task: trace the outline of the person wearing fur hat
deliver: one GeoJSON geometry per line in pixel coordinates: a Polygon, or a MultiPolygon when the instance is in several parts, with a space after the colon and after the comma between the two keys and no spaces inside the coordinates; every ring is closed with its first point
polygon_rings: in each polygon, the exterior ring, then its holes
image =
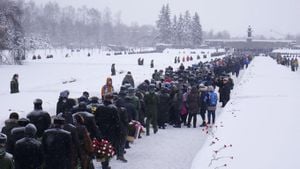
{"type": "Polygon", "coordinates": [[[5,120],[4,124],[6,125],[2,128],[1,133],[5,134],[6,135],[8,140],[9,140],[11,133],[12,129],[18,127],[19,114],[15,112],[12,112],[11,114],[10,112],[9,119],[5,120]]]}
{"type": "Polygon", "coordinates": [[[0,134],[0,165],[1,169],[14,169],[14,163],[13,156],[11,154],[7,153],[5,149],[7,140],[7,136],[5,134],[1,133],[0,134]]]}
{"type": "Polygon", "coordinates": [[[216,108],[218,100],[218,97],[213,86],[209,86],[208,89],[208,93],[205,98],[205,100],[207,104],[208,117],[208,121],[207,123],[209,126],[212,122],[213,125],[215,122],[215,116],[216,108]]]}
{"type": "Polygon", "coordinates": [[[42,105],[43,101],[40,99],[35,99],[33,105],[34,103],[34,110],[27,115],[27,117],[30,121],[32,123],[36,126],[37,130],[37,136],[38,138],[42,137],[43,134],[45,130],[49,128],[51,123],[51,119],[49,113],[45,111],[43,111],[42,105]]]}
{"type": "Polygon", "coordinates": [[[32,124],[27,124],[24,130],[25,136],[25,138],[18,140],[15,145],[15,151],[14,149],[15,155],[14,154],[15,164],[15,169],[34,169],[41,168],[43,161],[43,155],[41,142],[36,139],[35,138],[36,133],[37,131],[36,127],[32,124]]]}
{"type": "Polygon", "coordinates": [[[54,120],[53,128],[46,130],[43,135],[42,140],[43,151],[45,159],[44,164],[44,169],[70,169],[72,165],[71,156],[71,148],[72,140],[71,133],[67,131],[62,129],[65,122],[65,119],[61,117],[55,117],[54,120]]]}
{"type": "Polygon", "coordinates": [[[11,131],[11,136],[8,138],[6,147],[6,151],[13,155],[14,155],[15,143],[19,140],[25,137],[25,126],[30,123],[30,120],[26,118],[22,118],[18,120],[18,126],[20,127],[13,128],[11,131]]]}

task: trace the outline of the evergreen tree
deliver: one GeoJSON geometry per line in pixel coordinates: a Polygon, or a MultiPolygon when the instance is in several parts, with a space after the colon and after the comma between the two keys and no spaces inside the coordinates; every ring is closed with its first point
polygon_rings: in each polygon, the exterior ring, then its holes
{"type": "Polygon", "coordinates": [[[201,45],[202,41],[202,27],[200,23],[200,19],[198,13],[195,13],[194,18],[193,16],[192,29],[192,42],[194,47],[199,47],[201,45]]]}
{"type": "Polygon", "coordinates": [[[184,25],[183,34],[184,32],[183,41],[183,45],[186,47],[191,47],[192,45],[192,21],[191,16],[189,11],[186,11],[184,17],[184,23],[183,27],[184,25]]]}
{"type": "Polygon", "coordinates": [[[171,43],[171,39],[172,33],[171,28],[172,28],[170,16],[170,9],[168,3],[167,5],[163,5],[163,6],[160,12],[159,18],[157,22],[158,34],[158,41],[162,43],[171,43]]]}

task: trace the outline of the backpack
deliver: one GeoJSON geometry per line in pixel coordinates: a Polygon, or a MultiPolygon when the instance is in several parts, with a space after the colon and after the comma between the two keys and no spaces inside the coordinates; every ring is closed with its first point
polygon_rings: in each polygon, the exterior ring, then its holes
{"type": "Polygon", "coordinates": [[[208,94],[208,98],[207,102],[208,100],[208,105],[211,106],[216,106],[218,101],[218,97],[216,93],[214,92],[209,92],[208,94]]]}

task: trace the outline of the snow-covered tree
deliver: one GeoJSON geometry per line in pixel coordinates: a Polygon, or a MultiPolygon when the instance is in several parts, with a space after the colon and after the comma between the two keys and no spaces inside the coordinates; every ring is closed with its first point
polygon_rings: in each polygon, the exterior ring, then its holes
{"type": "Polygon", "coordinates": [[[202,41],[202,27],[200,23],[200,18],[198,14],[199,13],[195,13],[195,14],[193,18],[192,27],[192,42],[194,47],[197,47],[201,45],[202,41]]]}
{"type": "Polygon", "coordinates": [[[156,24],[157,24],[158,32],[158,41],[161,43],[171,43],[172,39],[171,40],[172,33],[172,29],[171,31],[172,26],[171,21],[171,15],[169,5],[167,4],[168,5],[163,5],[163,6],[160,12],[159,17],[159,18],[156,24]]]}

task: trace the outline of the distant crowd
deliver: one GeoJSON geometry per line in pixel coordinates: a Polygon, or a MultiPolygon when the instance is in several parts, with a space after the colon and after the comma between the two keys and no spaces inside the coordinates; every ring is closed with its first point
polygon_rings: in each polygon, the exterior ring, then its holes
{"type": "MultiPolygon", "coordinates": [[[[208,125],[214,125],[216,116],[217,103],[221,102],[221,107],[225,107],[230,99],[230,95],[234,85],[231,75],[238,77],[241,69],[246,69],[252,60],[252,56],[227,56],[221,59],[216,59],[209,62],[195,64],[186,68],[182,63],[177,70],[170,66],[162,70],[155,70],[151,78],[136,86],[132,73],[127,71],[120,89],[116,90],[113,84],[112,78],[108,77],[100,92],[100,97],[90,97],[86,90],[78,99],[70,98],[68,90],[62,91],[59,96],[56,108],[56,116],[51,118],[49,113],[43,110],[43,102],[40,98],[33,101],[33,111],[21,118],[17,112],[11,113],[0,133],[0,169],[75,169],[79,168],[86,169],[94,168],[92,161],[95,157],[95,152],[92,143],[93,138],[99,140],[103,139],[108,140],[116,150],[117,161],[127,162],[125,155],[129,148],[133,138],[141,140],[144,127],[146,136],[151,134],[151,125],[154,134],[169,127],[179,128],[184,127],[204,127],[208,125]],[[202,123],[197,125],[197,114],[201,116],[202,123]]],[[[19,93],[17,73],[11,81],[11,93],[19,93]]],[[[111,159],[101,159],[102,169],[110,169],[109,163],[111,159]]],[[[178,63],[177,56],[174,62],[178,63]]],[[[139,63],[144,62],[139,58],[139,63]]],[[[116,75],[114,70],[111,75],[116,75]]]]}
{"type": "Polygon", "coordinates": [[[284,56],[279,55],[275,58],[273,59],[276,59],[277,63],[291,68],[291,71],[296,72],[294,71],[298,71],[299,64],[298,59],[298,57],[294,57],[284,56]]]}

